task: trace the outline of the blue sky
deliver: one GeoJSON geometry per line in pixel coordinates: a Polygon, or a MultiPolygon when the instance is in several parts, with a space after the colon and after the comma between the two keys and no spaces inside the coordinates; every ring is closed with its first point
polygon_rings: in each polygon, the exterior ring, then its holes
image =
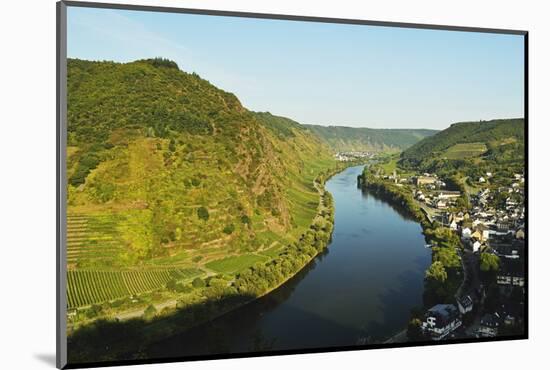
{"type": "Polygon", "coordinates": [[[524,68],[522,36],[447,31],[273,20],[68,7],[68,56],[72,58],[125,62],[158,56],[173,59],[185,72],[195,72],[222,89],[235,93],[246,108],[257,111],[266,111],[291,118],[301,123],[381,128],[429,128],[442,129],[454,122],[485,119],[523,117],[524,68]]]}

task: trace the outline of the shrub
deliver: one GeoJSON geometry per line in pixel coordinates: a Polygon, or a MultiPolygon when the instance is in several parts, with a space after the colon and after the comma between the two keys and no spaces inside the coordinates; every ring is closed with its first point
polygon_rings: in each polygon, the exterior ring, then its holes
{"type": "Polygon", "coordinates": [[[183,284],[184,283],[177,283],[175,289],[176,292],[181,293],[189,293],[191,292],[193,288],[191,286],[183,284]]]}
{"type": "Polygon", "coordinates": [[[153,318],[157,313],[157,310],[154,305],[151,304],[145,309],[143,317],[148,320],[153,318]]]}
{"type": "Polygon", "coordinates": [[[235,227],[234,224],[230,224],[230,225],[225,226],[223,230],[224,233],[229,235],[233,233],[235,231],[235,227]]]}
{"type": "Polygon", "coordinates": [[[206,286],[206,285],[203,279],[202,279],[198,277],[194,279],[192,283],[192,286],[196,288],[201,288],[206,286]]]}
{"type": "Polygon", "coordinates": [[[172,291],[175,291],[177,287],[176,281],[173,278],[166,283],[166,288],[172,291]]]}
{"type": "Polygon", "coordinates": [[[202,207],[198,208],[197,213],[199,219],[206,221],[209,219],[209,213],[207,209],[206,208],[201,206],[202,207]]]}

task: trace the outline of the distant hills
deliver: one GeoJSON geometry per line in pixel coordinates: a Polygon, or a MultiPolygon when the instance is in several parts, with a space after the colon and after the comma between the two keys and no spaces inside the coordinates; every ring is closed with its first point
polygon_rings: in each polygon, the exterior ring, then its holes
{"type": "Polygon", "coordinates": [[[342,151],[391,151],[395,152],[403,150],[413,145],[426,137],[432,136],[438,132],[437,130],[423,129],[383,129],[361,128],[334,126],[304,125],[304,127],[317,135],[335,152],[342,151]]]}
{"type": "Polygon", "coordinates": [[[521,117],[517,119],[501,119],[488,121],[462,122],[453,124],[448,128],[422,140],[401,153],[401,165],[412,166],[434,170],[444,166],[460,166],[466,164],[486,165],[490,164],[524,162],[524,121],[521,117]]]}

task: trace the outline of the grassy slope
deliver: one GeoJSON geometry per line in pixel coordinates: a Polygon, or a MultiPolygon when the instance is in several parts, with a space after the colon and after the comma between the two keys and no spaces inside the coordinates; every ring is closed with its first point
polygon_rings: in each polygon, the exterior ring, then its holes
{"type": "Polygon", "coordinates": [[[500,120],[456,123],[435,135],[423,140],[401,153],[399,164],[401,168],[422,171],[435,172],[444,177],[451,178],[463,184],[474,193],[476,190],[475,185],[480,177],[486,177],[487,172],[493,173],[492,182],[506,184],[514,173],[522,173],[525,167],[524,144],[524,119],[502,119],[500,120]]]}
{"type": "MultiPolygon", "coordinates": [[[[467,122],[455,123],[448,128],[436,134],[421,141],[404,151],[401,156],[403,160],[420,163],[431,158],[453,159],[453,152],[462,151],[475,152],[479,155],[483,154],[489,151],[495,152],[504,146],[509,146],[503,149],[515,150],[518,153],[522,153],[521,146],[524,140],[524,123],[523,119],[508,119],[506,120],[498,120],[474,122],[467,122]],[[483,150],[485,145],[487,150],[483,150]]],[[[465,157],[477,154],[475,153],[466,153],[460,157],[465,157]]]]}
{"type": "MultiPolygon", "coordinates": [[[[219,89],[194,74],[187,74],[170,65],[141,61],[126,64],[68,60],[69,143],[67,167],[69,180],[68,265],[70,271],[157,271],[161,269],[201,269],[206,273],[211,272],[208,266],[224,266],[223,259],[229,256],[252,256],[263,259],[260,253],[296,240],[309,226],[315,214],[319,196],[313,185],[313,178],[334,164],[329,149],[297,123],[278,117],[252,113],[243,108],[235,96],[219,89]]],[[[231,265],[231,272],[247,267],[249,263],[231,265]]]]}
{"type": "Polygon", "coordinates": [[[466,158],[475,157],[484,154],[487,150],[487,145],[484,143],[472,142],[474,143],[464,143],[456,144],[448,148],[442,155],[444,158],[453,159],[462,159],[466,158]]]}
{"type": "Polygon", "coordinates": [[[389,151],[393,152],[400,151],[409,147],[426,137],[433,135],[437,132],[436,130],[420,129],[381,129],[361,128],[309,125],[305,125],[306,128],[313,132],[329,145],[333,151],[389,151]]]}

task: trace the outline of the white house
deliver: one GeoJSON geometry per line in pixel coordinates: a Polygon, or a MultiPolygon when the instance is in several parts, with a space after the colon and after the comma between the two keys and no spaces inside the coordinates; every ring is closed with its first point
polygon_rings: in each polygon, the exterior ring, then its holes
{"type": "Polygon", "coordinates": [[[467,239],[471,238],[471,229],[467,227],[462,229],[462,236],[463,238],[467,238],[467,239]]]}
{"type": "Polygon", "coordinates": [[[479,241],[475,241],[472,245],[472,248],[473,252],[478,252],[481,246],[481,243],[479,241]]]}
{"type": "Polygon", "coordinates": [[[426,313],[423,321],[421,327],[424,333],[428,334],[434,340],[440,340],[445,338],[452,332],[462,325],[460,318],[459,312],[455,305],[447,304],[437,304],[428,310],[426,313]]]}

